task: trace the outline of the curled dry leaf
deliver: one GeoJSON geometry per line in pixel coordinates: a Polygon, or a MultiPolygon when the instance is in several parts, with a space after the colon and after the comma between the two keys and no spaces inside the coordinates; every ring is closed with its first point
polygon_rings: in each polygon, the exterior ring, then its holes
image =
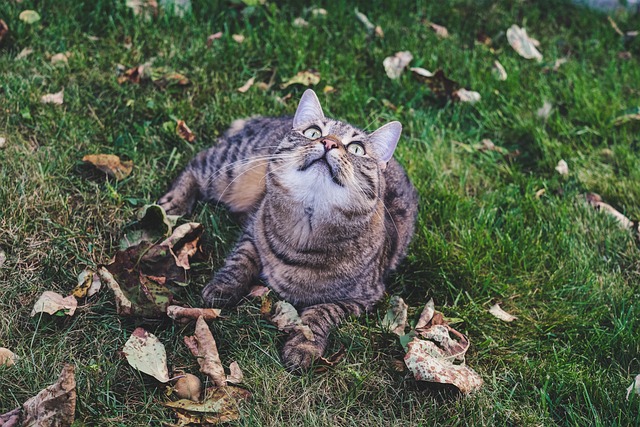
{"type": "Polygon", "coordinates": [[[186,86],[190,84],[190,82],[188,78],[182,74],[171,70],[164,67],[149,67],[149,76],[152,82],[157,86],[162,88],[170,86],[186,86]]]}
{"type": "Polygon", "coordinates": [[[62,295],[52,291],[45,291],[35,303],[30,315],[32,317],[39,313],[45,313],[53,315],[59,312],[66,315],[71,316],[74,314],[77,307],[77,300],[72,296],[63,297],[62,295]]]}
{"type": "Polygon", "coordinates": [[[586,195],[587,202],[597,210],[602,211],[610,215],[616,219],[620,226],[626,229],[630,229],[637,233],[637,236],[640,240],[640,223],[633,221],[617,210],[612,206],[602,201],[601,197],[597,194],[593,193],[590,193],[586,195]]]}
{"type": "Polygon", "coordinates": [[[26,58],[28,56],[33,53],[33,49],[29,48],[23,48],[16,57],[15,59],[16,61],[19,60],[26,58]]]}
{"type": "Polygon", "coordinates": [[[74,423],[76,402],[77,395],[75,377],[74,373],[75,369],[73,365],[66,363],[58,379],[55,383],[43,390],[23,404],[23,413],[22,426],[69,427],[74,423]]]}
{"type": "Polygon", "coordinates": [[[189,259],[197,253],[199,249],[199,244],[200,238],[203,232],[203,227],[200,223],[190,222],[181,225],[175,228],[169,237],[159,244],[159,246],[169,248],[171,253],[174,257],[176,266],[180,267],[186,270],[190,269],[189,259]]]}
{"type": "Polygon", "coordinates": [[[78,284],[72,291],[72,295],[77,298],[82,298],[93,295],[99,291],[101,284],[99,277],[95,272],[89,269],[85,269],[78,276],[77,280],[78,284]]]}
{"type": "Polygon", "coordinates": [[[98,270],[98,274],[102,283],[105,283],[114,293],[116,304],[116,310],[118,314],[123,315],[133,315],[133,306],[132,302],[128,299],[113,276],[106,267],[102,266],[98,270]]]}
{"type": "Polygon", "coordinates": [[[387,75],[390,79],[395,79],[399,78],[403,71],[413,58],[411,52],[407,51],[400,51],[391,56],[384,59],[383,64],[385,71],[387,75]]]}
{"type": "Polygon", "coordinates": [[[506,71],[502,64],[497,60],[495,60],[493,64],[492,73],[495,78],[500,81],[504,81],[507,80],[508,76],[506,71]]]}
{"type": "Polygon", "coordinates": [[[194,336],[188,337],[184,337],[184,342],[191,352],[197,359],[200,366],[200,371],[211,379],[215,385],[220,387],[226,385],[226,375],[219,357],[217,346],[209,327],[202,316],[197,319],[194,336]]]}
{"type": "Polygon", "coordinates": [[[384,318],[381,320],[381,326],[386,329],[399,336],[404,335],[404,332],[407,325],[407,312],[408,306],[400,296],[392,296],[389,302],[389,307],[384,318]]]}
{"type": "Polygon", "coordinates": [[[108,175],[118,180],[122,180],[128,176],[129,176],[133,169],[133,161],[122,161],[118,156],[109,154],[96,154],[92,155],[85,155],[81,161],[91,164],[108,175]]]}
{"type": "Polygon", "coordinates": [[[207,47],[211,47],[214,41],[219,39],[222,38],[223,34],[222,32],[217,32],[213,34],[212,34],[207,37],[207,47]]]}
{"type": "Polygon", "coordinates": [[[227,382],[230,383],[235,384],[241,384],[244,378],[243,373],[239,365],[235,360],[234,362],[233,362],[229,365],[229,369],[230,373],[227,377],[227,382]]]}
{"type": "Polygon", "coordinates": [[[274,324],[278,329],[285,332],[289,332],[293,330],[298,330],[310,341],[315,341],[314,335],[309,326],[304,324],[298,314],[297,310],[290,303],[283,301],[278,301],[275,305],[274,312],[269,321],[274,324]]]}
{"type": "Polygon", "coordinates": [[[176,216],[169,216],[162,207],[156,204],[150,204],[144,206],[138,210],[136,220],[125,227],[124,235],[120,242],[120,249],[123,249],[140,244],[142,241],[153,242],[164,240],[172,234],[172,229],[175,225],[177,220],[176,216]]]}
{"type": "Polygon", "coordinates": [[[473,104],[477,102],[481,99],[481,95],[478,92],[466,90],[463,87],[452,93],[452,99],[468,103],[473,104]]]}
{"type": "Polygon", "coordinates": [[[41,19],[39,13],[33,10],[23,10],[19,15],[19,19],[27,24],[33,24],[37,22],[41,19]]]}
{"type": "Polygon", "coordinates": [[[178,398],[182,399],[186,399],[191,400],[196,402],[200,400],[202,392],[202,384],[200,380],[197,376],[190,374],[185,374],[177,379],[172,387],[173,391],[178,398]]]}
{"type": "Polygon", "coordinates": [[[232,37],[233,40],[240,44],[241,43],[243,43],[245,39],[245,36],[238,34],[233,34],[232,37]]]}
{"type": "Polygon", "coordinates": [[[432,297],[426,304],[424,308],[414,329],[419,332],[426,328],[430,325],[435,314],[435,305],[432,297]]]}
{"type": "Polygon", "coordinates": [[[312,9],[311,10],[311,15],[314,17],[323,16],[327,16],[328,13],[326,9],[322,8],[314,8],[312,9]]]}
{"type": "Polygon", "coordinates": [[[430,22],[427,25],[433,30],[438,37],[443,38],[448,38],[449,34],[447,28],[443,26],[430,22]]]}
{"type": "Polygon", "coordinates": [[[538,41],[529,37],[525,29],[513,24],[506,32],[508,42],[515,51],[522,57],[526,59],[534,59],[539,62],[542,61],[543,55],[537,50],[536,46],[540,43],[538,41]]]}
{"type": "Polygon", "coordinates": [[[205,392],[204,399],[200,402],[184,399],[173,402],[167,402],[162,405],[169,407],[175,410],[179,425],[207,425],[223,423],[240,419],[239,406],[242,401],[248,399],[251,395],[250,391],[234,386],[225,386],[208,388],[205,392]]]}
{"type": "Polygon", "coordinates": [[[6,254],[4,250],[0,249],[0,267],[1,269],[6,261],[6,254]]]}
{"type": "Polygon", "coordinates": [[[633,383],[627,388],[626,399],[627,400],[629,400],[629,397],[632,392],[633,391],[636,395],[640,395],[640,375],[637,375],[635,378],[633,383]]]}
{"type": "Polygon", "coordinates": [[[160,342],[156,336],[141,327],[137,327],[134,331],[124,346],[122,351],[130,365],[134,368],[155,378],[164,384],[170,380],[167,367],[165,346],[160,342]]]}
{"type": "Polygon", "coordinates": [[[252,77],[246,81],[244,85],[243,85],[237,89],[238,92],[243,93],[247,92],[253,85],[255,81],[255,77],[252,77]]]}
{"type": "Polygon", "coordinates": [[[296,17],[292,23],[292,26],[299,28],[304,28],[309,26],[309,24],[306,20],[301,17],[296,17]]]}
{"type": "Polygon", "coordinates": [[[555,169],[560,175],[564,176],[568,176],[569,172],[568,164],[565,160],[561,159],[558,163],[555,169]]]}
{"type": "Polygon", "coordinates": [[[358,11],[357,7],[354,11],[356,18],[364,25],[366,30],[369,34],[373,34],[375,30],[375,25],[370,21],[366,15],[358,11]]]}
{"type": "Polygon", "coordinates": [[[173,305],[167,306],[167,314],[169,318],[176,320],[184,319],[189,320],[196,320],[200,317],[202,317],[206,320],[212,320],[218,318],[220,315],[221,310],[212,308],[196,308],[184,307],[173,305]]]}
{"type": "Polygon", "coordinates": [[[0,366],[5,366],[9,367],[14,365],[17,359],[17,357],[13,352],[6,348],[2,347],[0,347],[0,366]]]}
{"type": "Polygon", "coordinates": [[[5,21],[1,19],[0,20],[0,43],[1,43],[3,39],[9,32],[9,28],[5,21]]]}
{"type": "Polygon", "coordinates": [[[434,74],[433,73],[423,68],[419,67],[411,67],[410,70],[415,75],[417,79],[423,81],[427,81],[425,80],[434,76],[434,74]]]}
{"type": "Polygon", "coordinates": [[[190,129],[183,120],[178,120],[177,123],[176,128],[176,132],[178,136],[190,143],[194,142],[196,138],[196,136],[190,129]]]}
{"type": "Polygon", "coordinates": [[[319,83],[321,79],[320,73],[316,70],[311,69],[309,70],[301,71],[280,86],[283,89],[294,84],[300,84],[306,86],[310,86],[315,85],[319,83]]]}
{"type": "Polygon", "coordinates": [[[248,295],[250,297],[256,298],[260,298],[267,295],[270,291],[269,287],[258,285],[254,285],[251,289],[248,295]]]}
{"type": "Polygon", "coordinates": [[[497,303],[490,307],[489,312],[491,314],[497,318],[506,322],[512,322],[512,321],[517,319],[517,317],[512,315],[509,313],[503,310],[498,303],[497,303]]]}
{"type": "Polygon", "coordinates": [[[51,64],[55,66],[64,66],[68,64],[68,57],[70,56],[69,53],[60,53],[53,55],[51,58],[51,64]]]}
{"type": "Polygon", "coordinates": [[[42,104],[47,104],[62,105],[64,102],[64,89],[62,89],[62,90],[56,93],[48,94],[42,96],[40,100],[42,104]]]}
{"type": "Polygon", "coordinates": [[[625,111],[622,115],[614,119],[613,124],[617,126],[634,121],[640,121],[640,107],[635,107],[625,111]]]}

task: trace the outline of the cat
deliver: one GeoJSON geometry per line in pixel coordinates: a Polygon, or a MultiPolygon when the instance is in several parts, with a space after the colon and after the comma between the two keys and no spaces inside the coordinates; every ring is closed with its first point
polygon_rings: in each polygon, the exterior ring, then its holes
{"type": "Polygon", "coordinates": [[[282,349],[283,364],[289,371],[306,370],[324,353],[330,331],[351,315],[358,316],[370,310],[383,296],[385,290],[384,279],[403,259],[414,230],[418,207],[418,195],[404,170],[392,156],[401,135],[402,127],[398,121],[390,122],[369,134],[349,124],[325,117],[317,95],[309,88],[301,98],[294,117],[265,118],[259,117],[235,121],[216,145],[196,155],[158,203],[170,214],[189,215],[197,200],[222,202],[233,212],[246,215],[243,233],[225,262],[202,291],[203,300],[210,306],[223,307],[235,305],[247,295],[252,284],[261,278],[282,298],[297,307],[303,322],[313,331],[313,341],[300,331],[291,332],[282,349]]]}

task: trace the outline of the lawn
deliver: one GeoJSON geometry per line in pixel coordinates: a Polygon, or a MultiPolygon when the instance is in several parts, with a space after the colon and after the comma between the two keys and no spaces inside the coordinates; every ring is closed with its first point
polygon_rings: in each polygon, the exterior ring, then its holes
{"type": "MultiPolygon", "coordinates": [[[[419,382],[397,364],[404,354],[396,336],[380,327],[387,299],[374,314],[344,323],[333,336],[329,350],[347,349],[344,359],[326,371],[292,376],[280,364],[279,349],[285,336],[261,317],[259,299],[223,312],[224,318],[210,323],[225,365],[236,359],[244,371],[244,387],[253,393],[234,425],[309,426],[544,425],[619,426],[640,425],[640,396],[625,391],[640,371],[639,342],[640,247],[637,236],[585,202],[585,193],[594,192],[629,218],[640,219],[640,120],[615,121],[640,105],[640,37],[619,35],[604,14],[559,1],[339,2],[270,2],[247,7],[242,2],[193,0],[192,12],[181,18],[165,12],[146,21],[121,0],[71,1],[3,0],[0,15],[10,29],[0,43],[0,165],[0,248],[7,256],[0,269],[0,343],[21,357],[15,367],[0,366],[0,414],[11,410],[55,381],[65,362],[75,364],[78,398],[75,425],[128,426],[173,422],[173,414],[160,404],[167,399],[163,385],[131,368],[118,352],[141,321],[117,316],[112,293],[107,289],[81,303],[74,317],[29,316],[35,300],[46,289],[68,295],[82,269],[110,262],[126,225],[135,219],[137,209],[158,199],[188,160],[199,150],[212,144],[235,118],[293,114],[304,85],[281,86],[299,71],[317,69],[322,79],[314,87],[327,114],[371,131],[391,119],[403,122],[404,132],[396,154],[421,194],[418,225],[407,259],[388,283],[388,295],[399,295],[410,305],[409,318],[413,323],[429,298],[472,342],[465,361],[485,379],[483,388],[465,397],[419,382]],[[482,96],[474,105],[440,98],[407,70],[395,81],[386,76],[382,60],[398,51],[412,52],[411,68],[442,69],[447,77],[482,96]],[[134,163],[133,174],[121,180],[109,179],[81,162],[84,154],[115,154],[134,163]],[[189,79],[189,85],[118,81],[119,72],[149,62],[152,69],[178,72],[189,79]],[[506,30],[516,23],[540,42],[541,61],[523,59],[507,42],[506,30]],[[356,8],[384,31],[384,37],[370,35],[354,13],[356,8]],[[487,312],[496,302],[519,319],[507,324],[487,312]],[[184,120],[198,138],[190,143],[175,133],[176,120],[184,120]],[[63,105],[42,104],[41,96],[64,90],[63,105]],[[42,19],[30,25],[18,18],[23,10],[36,10],[42,19]],[[440,38],[428,25],[429,21],[447,27],[450,37],[440,38]],[[491,70],[498,59],[509,77],[499,81],[491,70]],[[256,84],[244,93],[236,90],[254,76],[256,84]],[[503,151],[480,149],[487,138],[503,151]],[[555,169],[561,159],[569,166],[564,176],[555,169]],[[52,65],[52,57],[61,52],[67,59],[52,65]],[[548,114],[537,113],[547,101],[552,107],[548,114]],[[327,15],[313,14],[312,7],[324,7],[327,15]],[[219,31],[222,37],[207,43],[207,38],[219,31]],[[291,25],[300,16],[308,25],[291,25]],[[266,91],[258,83],[273,83],[266,91]],[[231,36],[245,36],[241,44],[231,36]]],[[[188,290],[179,297],[189,304],[202,305],[198,292],[232,247],[240,227],[223,207],[198,205],[192,219],[204,225],[205,260],[194,265],[188,290]]],[[[198,364],[181,341],[194,327],[167,322],[144,325],[166,345],[169,366],[198,373],[198,364]]],[[[640,15],[610,14],[622,33],[640,29],[640,15]]]]}

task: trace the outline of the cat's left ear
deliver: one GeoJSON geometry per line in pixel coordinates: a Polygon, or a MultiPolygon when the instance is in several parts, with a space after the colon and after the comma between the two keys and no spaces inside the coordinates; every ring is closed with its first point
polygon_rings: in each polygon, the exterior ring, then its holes
{"type": "Polygon", "coordinates": [[[325,118],[319,101],[314,91],[310,89],[307,89],[302,96],[293,120],[293,127],[297,128],[314,121],[325,118]]]}
{"type": "Polygon", "coordinates": [[[372,148],[379,162],[385,165],[392,157],[401,135],[402,129],[401,123],[397,121],[393,121],[384,125],[369,135],[369,139],[372,145],[372,148]]]}

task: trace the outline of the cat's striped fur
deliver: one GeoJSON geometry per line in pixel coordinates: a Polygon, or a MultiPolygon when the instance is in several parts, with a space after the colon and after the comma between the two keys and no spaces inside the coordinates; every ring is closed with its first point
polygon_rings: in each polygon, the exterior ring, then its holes
{"type": "Polygon", "coordinates": [[[302,319],[314,333],[315,341],[310,341],[301,333],[292,332],[282,351],[284,364],[290,369],[306,368],[324,352],[330,330],[350,315],[358,315],[371,309],[384,293],[384,278],[403,258],[413,232],[417,208],[417,194],[402,168],[392,157],[401,129],[399,122],[392,122],[369,134],[343,122],[325,118],[315,93],[309,89],[303,96],[294,118],[258,118],[236,121],[216,145],[198,154],[158,202],[171,214],[189,214],[197,200],[224,202],[232,211],[247,214],[244,232],[224,265],[203,290],[203,299],[212,306],[226,306],[236,304],[247,294],[251,285],[261,277],[281,297],[295,305],[301,312],[302,319]]]}

